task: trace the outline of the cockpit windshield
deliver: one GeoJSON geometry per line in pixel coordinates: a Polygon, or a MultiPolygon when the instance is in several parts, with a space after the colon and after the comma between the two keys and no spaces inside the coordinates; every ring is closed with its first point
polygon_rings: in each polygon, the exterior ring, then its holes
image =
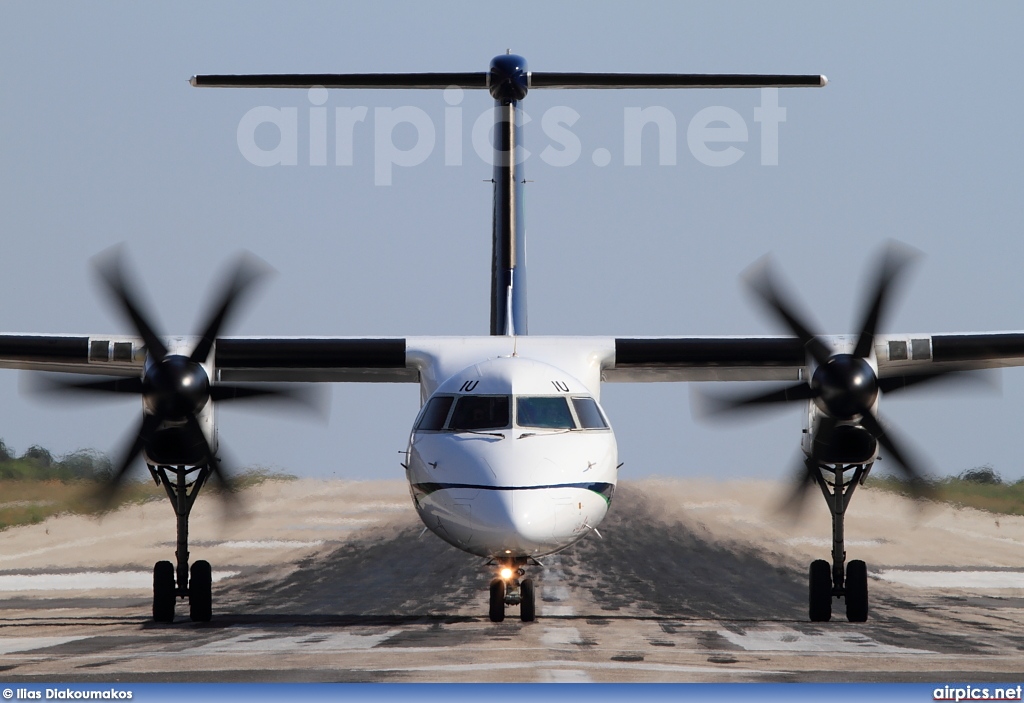
{"type": "MultiPolygon", "coordinates": [[[[504,395],[438,395],[429,400],[423,410],[416,426],[417,431],[445,431],[450,432],[496,430],[509,428],[511,424],[512,397],[504,395]]],[[[592,397],[540,396],[515,396],[515,423],[518,427],[563,430],[606,430],[610,427],[596,401],[592,397]]]]}
{"type": "Polygon", "coordinates": [[[506,396],[481,396],[474,395],[459,397],[447,427],[452,431],[467,430],[482,430],[503,429],[508,427],[510,423],[510,398],[506,396]]]}
{"type": "Polygon", "coordinates": [[[443,429],[450,410],[455,398],[452,396],[435,396],[429,400],[416,427],[417,430],[421,430],[438,431],[443,429]]]}
{"type": "Polygon", "coordinates": [[[576,425],[565,398],[558,396],[521,396],[516,398],[516,418],[518,426],[554,429],[574,429],[576,425]]]}
{"type": "Polygon", "coordinates": [[[574,408],[579,419],[580,424],[583,429],[609,429],[608,424],[596,401],[590,397],[573,397],[572,401],[574,408]]]}

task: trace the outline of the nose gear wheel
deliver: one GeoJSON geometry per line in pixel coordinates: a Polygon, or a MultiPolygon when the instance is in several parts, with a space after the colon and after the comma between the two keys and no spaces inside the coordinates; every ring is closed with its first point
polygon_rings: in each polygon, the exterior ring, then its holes
{"type": "Polygon", "coordinates": [[[489,591],[489,620],[496,623],[504,621],[506,607],[518,605],[520,609],[520,619],[524,622],[533,622],[536,618],[536,591],[533,579],[524,578],[527,559],[523,557],[497,561],[498,575],[491,580],[489,591]],[[502,572],[507,570],[511,575],[503,577],[502,572]]]}

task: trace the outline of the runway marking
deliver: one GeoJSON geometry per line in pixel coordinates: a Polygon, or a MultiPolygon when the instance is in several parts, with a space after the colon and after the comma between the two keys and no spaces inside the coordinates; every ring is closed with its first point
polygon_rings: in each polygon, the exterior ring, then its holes
{"type": "Polygon", "coordinates": [[[314,547],[323,545],[326,541],[322,540],[246,540],[244,541],[227,541],[216,543],[211,543],[207,546],[214,546],[235,549],[274,549],[293,548],[314,547]]]}
{"type": "Polygon", "coordinates": [[[681,507],[685,510],[714,509],[728,508],[731,509],[739,509],[741,506],[739,502],[734,500],[723,500],[721,501],[710,501],[695,503],[683,503],[681,507]]]}
{"type": "Polygon", "coordinates": [[[578,628],[564,627],[546,627],[541,637],[541,641],[547,646],[570,645],[578,644],[581,640],[578,628]]]}
{"type": "MultiPolygon", "coordinates": [[[[153,584],[152,572],[132,571],[102,572],[102,571],[50,574],[10,574],[0,575],[0,592],[23,591],[71,591],[96,589],[101,590],[150,590],[153,584]]],[[[213,572],[213,583],[237,575],[237,571],[213,572]]]]}
{"type": "Polygon", "coordinates": [[[997,542],[1011,544],[1017,546],[1024,545],[1023,541],[1011,538],[995,536],[968,530],[961,528],[947,527],[943,526],[939,528],[949,532],[973,538],[979,538],[997,542]]]}
{"type": "Polygon", "coordinates": [[[737,515],[722,516],[734,523],[738,523],[758,527],[766,525],[765,521],[754,516],[737,514],[737,515]]]}
{"type": "Polygon", "coordinates": [[[809,634],[790,629],[774,630],[754,630],[742,633],[737,633],[719,629],[718,634],[734,645],[741,646],[745,651],[800,652],[831,654],[836,653],[877,654],[932,654],[930,651],[884,645],[860,633],[852,632],[847,633],[829,632],[809,634]]]}
{"type": "Polygon", "coordinates": [[[341,526],[351,527],[372,524],[378,520],[372,517],[310,517],[303,520],[307,524],[341,526]]]}
{"type": "Polygon", "coordinates": [[[47,648],[71,642],[89,638],[89,636],[66,636],[64,637],[22,637],[0,638],[0,654],[6,654],[26,652],[34,650],[47,648]]]}
{"type": "Polygon", "coordinates": [[[351,513],[380,512],[397,512],[410,510],[413,507],[411,502],[393,503],[386,503],[382,502],[374,503],[366,503],[356,506],[349,506],[344,512],[351,513]]]}
{"type": "Polygon", "coordinates": [[[0,562],[14,560],[26,557],[36,556],[60,549],[75,547],[91,546],[103,541],[118,539],[124,537],[136,535],[138,533],[134,530],[108,534],[101,537],[82,539],[69,542],[59,542],[50,546],[40,548],[18,553],[10,554],[0,554],[0,562]]]}
{"type": "MultiPolygon", "coordinates": [[[[818,547],[831,547],[832,543],[830,539],[807,537],[793,537],[785,540],[786,545],[808,545],[818,547]]],[[[874,547],[886,545],[887,540],[881,539],[871,539],[869,540],[846,540],[845,543],[847,547],[874,547]]]]}
{"type": "Polygon", "coordinates": [[[256,630],[239,634],[233,637],[203,645],[191,651],[199,653],[227,653],[231,654],[292,652],[299,651],[308,653],[325,652],[335,652],[372,649],[388,639],[402,632],[401,630],[390,630],[380,633],[364,635],[344,632],[336,633],[312,633],[304,635],[281,635],[265,630],[256,630]]]}
{"type": "Polygon", "coordinates": [[[351,525],[324,524],[288,525],[284,529],[291,530],[311,531],[336,533],[357,531],[368,525],[373,523],[369,521],[364,525],[359,525],[355,524],[351,525]]]}
{"type": "Polygon", "coordinates": [[[395,666],[380,666],[354,667],[355,670],[364,671],[394,672],[467,672],[524,669],[557,669],[575,671],[583,669],[620,670],[634,670],[655,672],[732,674],[755,675],[786,673],[782,670],[765,670],[717,667],[708,667],[637,662],[593,662],[562,660],[547,660],[543,661],[492,662],[474,664],[456,664],[401,667],[395,666]]]}
{"type": "Polygon", "coordinates": [[[547,616],[571,616],[576,614],[575,608],[570,605],[555,605],[551,603],[564,603],[570,600],[570,589],[562,583],[565,575],[560,565],[560,558],[555,556],[547,563],[544,573],[543,590],[539,592],[541,603],[540,614],[547,616]]]}
{"type": "Polygon", "coordinates": [[[988,589],[1024,589],[1024,572],[1010,571],[927,571],[887,570],[879,573],[878,577],[883,580],[917,588],[988,589]]]}
{"type": "Polygon", "coordinates": [[[541,669],[538,671],[539,677],[539,682],[548,683],[592,683],[593,679],[585,672],[579,669],[541,669]]]}

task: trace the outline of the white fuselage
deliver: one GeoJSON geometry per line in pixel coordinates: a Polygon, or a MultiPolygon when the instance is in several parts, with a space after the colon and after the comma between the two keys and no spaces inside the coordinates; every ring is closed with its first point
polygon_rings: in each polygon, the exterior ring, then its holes
{"type": "Polygon", "coordinates": [[[503,357],[470,366],[447,380],[428,398],[412,432],[407,455],[407,475],[416,509],[427,528],[454,546],[480,556],[500,558],[537,557],[562,550],[591,532],[606,515],[616,482],[617,452],[614,434],[592,394],[579,381],[553,366],[517,357],[503,357]]]}

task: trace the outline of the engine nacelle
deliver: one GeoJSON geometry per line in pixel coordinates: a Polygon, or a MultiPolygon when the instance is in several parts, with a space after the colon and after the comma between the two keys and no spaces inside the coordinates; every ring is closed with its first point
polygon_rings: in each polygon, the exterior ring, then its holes
{"type": "Polygon", "coordinates": [[[816,453],[824,463],[839,464],[863,464],[873,462],[877,455],[877,441],[868,431],[861,427],[852,425],[839,425],[832,432],[827,444],[823,443],[816,437],[811,440],[817,445],[816,453]]]}
{"type": "MultiPolygon", "coordinates": [[[[836,464],[868,464],[874,462],[878,454],[878,442],[869,431],[857,424],[857,420],[840,421],[834,428],[826,445],[814,431],[824,414],[816,403],[808,403],[807,423],[805,427],[801,449],[808,457],[815,453],[823,463],[836,464]]],[[[872,411],[877,411],[878,401],[876,397],[872,411]]]]}

